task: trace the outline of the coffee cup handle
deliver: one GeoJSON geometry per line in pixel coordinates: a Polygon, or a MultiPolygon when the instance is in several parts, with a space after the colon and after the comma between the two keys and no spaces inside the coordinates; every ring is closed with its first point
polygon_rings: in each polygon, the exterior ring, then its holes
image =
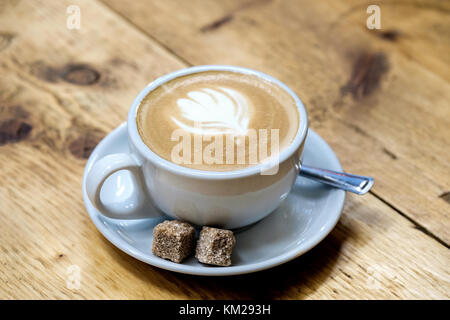
{"type": "Polygon", "coordinates": [[[145,186],[142,177],[141,165],[137,159],[131,154],[123,153],[118,153],[106,156],[98,160],[92,167],[88,173],[86,179],[86,192],[88,197],[97,210],[105,216],[114,219],[137,219],[161,217],[161,212],[153,206],[145,191],[145,186]],[[136,196],[140,205],[133,203],[125,203],[120,206],[121,210],[117,209],[111,210],[106,207],[102,202],[100,198],[100,192],[106,179],[114,173],[121,170],[128,170],[137,175],[138,183],[135,183],[134,189],[137,193],[136,196]]]}

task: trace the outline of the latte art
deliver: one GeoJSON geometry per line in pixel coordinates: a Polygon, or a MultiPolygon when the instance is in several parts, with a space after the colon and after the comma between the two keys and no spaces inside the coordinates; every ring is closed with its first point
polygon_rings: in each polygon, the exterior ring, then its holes
{"type": "Polygon", "coordinates": [[[192,91],[187,93],[187,98],[182,98],[178,99],[177,104],[181,111],[181,115],[184,119],[180,120],[173,116],[171,118],[178,127],[195,134],[205,134],[209,135],[224,134],[244,135],[247,133],[250,117],[250,108],[249,103],[245,97],[234,89],[220,87],[215,89],[207,88],[203,88],[198,91],[192,91]],[[189,120],[194,122],[194,127],[191,123],[187,123],[183,120],[189,120]]]}
{"type": "Polygon", "coordinates": [[[162,158],[176,164],[195,169],[213,171],[226,171],[242,169],[260,163],[270,162],[292,143],[299,127],[299,115],[294,98],[280,86],[254,75],[225,71],[207,71],[179,77],[167,82],[150,92],[142,101],[137,114],[137,127],[143,142],[155,153],[162,158]]]}

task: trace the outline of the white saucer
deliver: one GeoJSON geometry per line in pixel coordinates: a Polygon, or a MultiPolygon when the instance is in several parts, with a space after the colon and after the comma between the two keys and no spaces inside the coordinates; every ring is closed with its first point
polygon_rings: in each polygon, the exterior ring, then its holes
{"type": "MultiPolygon", "coordinates": [[[[298,178],[292,191],[280,207],[270,215],[261,221],[247,228],[242,229],[235,232],[236,244],[232,257],[232,267],[217,267],[204,265],[198,262],[194,257],[190,257],[181,264],[177,264],[154,256],[151,252],[152,233],[154,226],[164,219],[128,220],[114,220],[104,217],[93,207],[86,194],[85,188],[86,174],[97,160],[111,153],[128,152],[128,144],[126,126],[125,122],[113,131],[102,140],[92,153],[87,163],[83,179],[83,197],[88,212],[92,220],[100,232],[112,243],[121,250],[134,257],[151,265],[172,271],[189,274],[215,276],[245,274],[270,268],[282,264],[299,256],[314,247],[329,234],[336,224],[340,216],[345,198],[345,191],[331,188],[304,178],[298,178]]],[[[304,151],[304,163],[310,165],[338,171],[342,171],[341,165],[331,149],[322,138],[313,131],[309,129],[304,151]]],[[[108,178],[103,187],[102,192],[115,192],[118,187],[122,188],[122,197],[132,196],[130,180],[134,178],[128,171],[120,171],[108,178]]],[[[103,203],[111,206],[118,205],[113,203],[103,203]]]]}

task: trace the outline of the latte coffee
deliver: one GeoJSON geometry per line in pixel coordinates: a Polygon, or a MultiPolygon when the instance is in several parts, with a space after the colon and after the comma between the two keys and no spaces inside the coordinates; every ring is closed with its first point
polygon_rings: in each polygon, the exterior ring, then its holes
{"type": "Polygon", "coordinates": [[[142,101],[137,113],[137,128],[144,143],[156,154],[162,158],[185,167],[209,171],[225,171],[238,170],[264,162],[276,153],[280,153],[291,144],[297,133],[299,125],[299,114],[295,100],[288,92],[276,84],[255,75],[228,71],[207,71],[178,77],[163,84],[148,94],[142,101]]]}

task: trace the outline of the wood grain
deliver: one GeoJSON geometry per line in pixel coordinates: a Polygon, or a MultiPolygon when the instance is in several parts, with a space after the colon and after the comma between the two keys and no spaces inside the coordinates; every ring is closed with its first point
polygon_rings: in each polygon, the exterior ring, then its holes
{"type": "MultiPolygon", "coordinates": [[[[136,20],[140,29],[102,3],[91,1],[9,1],[0,3],[0,213],[0,299],[104,299],[108,298],[159,299],[273,298],[277,299],[354,298],[450,298],[450,251],[390,206],[396,207],[415,219],[427,215],[431,222],[424,225],[444,240],[448,226],[445,196],[434,202],[435,193],[449,191],[445,178],[444,149],[432,156],[411,153],[425,149],[436,150],[447,142],[443,134],[419,125],[422,121],[445,133],[447,84],[430,66],[410,62],[395,48],[385,50],[390,69],[369,85],[361,83],[373,68],[383,64],[383,59],[372,51],[344,60],[344,49],[336,53],[324,54],[321,36],[324,27],[297,8],[270,1],[245,3],[225,2],[219,6],[214,2],[193,3],[189,10],[183,10],[182,3],[152,2],[144,9],[152,13],[152,23],[167,21],[151,33],[136,20]],[[269,271],[238,277],[206,278],[177,274],[149,266],[126,255],[104,239],[88,218],[81,196],[81,179],[86,159],[98,141],[108,132],[124,120],[129,105],[141,88],[158,76],[185,66],[185,61],[192,63],[216,62],[242,64],[269,72],[305,93],[304,99],[313,107],[310,112],[313,125],[331,144],[348,169],[377,175],[376,195],[348,196],[343,216],[335,230],[316,248],[298,259],[269,271]],[[71,4],[80,5],[83,25],[80,30],[68,30],[65,25],[67,7],[71,4]],[[67,269],[74,264],[80,268],[82,278],[80,289],[70,289],[66,282],[71,279],[67,269]],[[286,29],[298,30],[299,26],[316,26],[317,40],[312,31],[301,34],[292,46],[286,44],[293,33],[284,33],[286,29]],[[398,109],[386,114],[388,97],[398,99],[398,109]],[[343,97],[339,87],[346,85],[364,97],[354,98],[351,92],[343,97]],[[181,38],[193,34],[198,53],[181,38]],[[403,144],[412,125],[417,125],[407,144],[403,144]],[[405,85],[411,85],[411,97],[405,98],[405,85]],[[424,162],[431,159],[434,168],[424,168],[424,162]],[[248,30],[247,39],[240,34],[244,25],[248,30]],[[424,146],[413,146],[419,135],[424,146]],[[400,111],[410,101],[409,114],[400,111]],[[270,11],[274,12],[273,19],[264,20],[270,11]],[[437,226],[436,217],[439,210],[441,227],[437,226]],[[312,75],[308,80],[301,76],[307,72],[312,75]],[[413,170],[424,171],[413,176],[413,170]],[[432,100],[435,107],[427,110],[432,100]],[[418,87],[417,79],[425,80],[418,87]],[[365,108],[363,113],[354,111],[365,108]]],[[[130,10],[137,10],[134,4],[120,10],[131,19],[130,10]]],[[[322,6],[309,4],[321,19],[322,6]]],[[[439,60],[430,59],[432,65],[441,66],[439,60]]]]}
{"type": "Polygon", "coordinates": [[[373,192],[449,245],[450,239],[450,206],[440,196],[450,190],[450,57],[450,6],[448,2],[434,1],[379,1],[382,19],[382,29],[373,31],[367,29],[365,24],[367,3],[359,1],[247,1],[221,1],[205,4],[203,0],[158,2],[134,1],[130,5],[118,0],[103,0],[111,7],[190,64],[227,64],[247,66],[274,75],[296,91],[305,103],[311,120],[311,127],[324,137],[336,151],[347,171],[370,175],[376,179],[373,192]],[[150,19],[147,12],[153,12],[150,19]]]}

